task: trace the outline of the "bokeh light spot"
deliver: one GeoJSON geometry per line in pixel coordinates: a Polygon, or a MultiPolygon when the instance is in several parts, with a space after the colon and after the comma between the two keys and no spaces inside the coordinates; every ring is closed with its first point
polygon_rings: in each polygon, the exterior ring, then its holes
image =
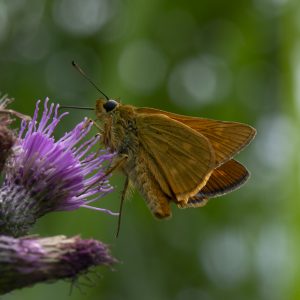
{"type": "Polygon", "coordinates": [[[270,224],[264,227],[260,233],[256,242],[255,257],[256,270],[258,271],[261,295],[263,299],[285,299],[284,295],[280,294],[284,289],[284,286],[288,285],[292,277],[295,270],[295,264],[294,266],[295,258],[292,254],[292,247],[290,234],[282,224],[276,223],[278,224],[270,224]]]}
{"type": "Polygon", "coordinates": [[[165,76],[167,65],[166,59],[164,55],[157,46],[156,46],[151,42],[147,40],[140,40],[132,43],[127,46],[121,55],[119,62],[119,73],[122,80],[126,87],[139,94],[150,93],[157,89],[162,83],[165,76]]]}
{"type": "Polygon", "coordinates": [[[206,64],[202,64],[196,61],[196,62],[190,61],[185,67],[183,71],[183,83],[188,92],[193,96],[191,97],[198,99],[202,99],[204,102],[211,99],[213,95],[216,88],[216,75],[214,71],[211,67],[206,64]]]}
{"type": "Polygon", "coordinates": [[[224,98],[227,94],[229,90],[231,82],[231,78],[229,70],[224,61],[216,57],[210,56],[200,56],[202,57],[188,59],[177,65],[174,69],[169,78],[168,87],[170,97],[177,105],[192,107],[201,105],[215,101],[224,98]]]}
{"type": "Polygon", "coordinates": [[[217,285],[224,288],[229,288],[239,284],[243,281],[248,274],[249,270],[248,252],[245,238],[239,232],[231,230],[224,230],[226,231],[216,233],[214,236],[213,232],[206,241],[202,242],[199,255],[200,261],[209,278],[217,285]]]}
{"type": "Polygon", "coordinates": [[[268,17],[274,17],[283,13],[289,0],[254,0],[254,4],[257,10],[263,14],[268,17]]]}
{"type": "Polygon", "coordinates": [[[84,1],[76,0],[57,0],[54,6],[54,18],[58,25],[63,29],[68,32],[78,35],[91,35],[95,33],[111,18],[112,14],[111,5],[111,1],[107,0],[88,0],[84,1]]]}
{"type": "MultiPolygon", "coordinates": [[[[259,134],[254,145],[256,154],[262,165],[268,166],[270,168],[274,169],[283,170],[284,167],[288,162],[292,156],[293,151],[296,147],[296,129],[288,118],[283,116],[278,116],[274,115],[272,116],[266,116],[259,122],[257,130],[259,134]]],[[[276,176],[281,174],[273,173],[268,176],[276,176]]]]}

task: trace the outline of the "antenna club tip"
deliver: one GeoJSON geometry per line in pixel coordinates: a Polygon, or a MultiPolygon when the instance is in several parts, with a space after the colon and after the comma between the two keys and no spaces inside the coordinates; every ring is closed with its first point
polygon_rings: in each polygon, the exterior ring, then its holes
{"type": "Polygon", "coordinates": [[[74,60],[72,60],[71,64],[72,62],[72,66],[76,66],[76,64],[74,60]]]}

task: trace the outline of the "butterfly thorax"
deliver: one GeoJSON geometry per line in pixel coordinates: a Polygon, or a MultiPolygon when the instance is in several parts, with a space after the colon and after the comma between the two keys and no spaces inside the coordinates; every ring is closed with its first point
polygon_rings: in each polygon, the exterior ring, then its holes
{"type": "Polygon", "coordinates": [[[119,154],[126,154],[130,157],[133,157],[138,148],[137,129],[135,120],[135,116],[134,107],[127,105],[121,105],[112,112],[108,113],[104,116],[103,133],[103,142],[105,146],[111,150],[111,152],[116,152],[119,154]]]}

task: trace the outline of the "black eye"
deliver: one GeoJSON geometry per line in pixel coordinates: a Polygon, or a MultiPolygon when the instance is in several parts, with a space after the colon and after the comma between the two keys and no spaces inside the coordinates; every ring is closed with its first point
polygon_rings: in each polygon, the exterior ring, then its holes
{"type": "Polygon", "coordinates": [[[108,112],[109,112],[113,110],[118,104],[119,103],[114,100],[108,100],[107,102],[103,104],[103,106],[107,113],[108,112]]]}

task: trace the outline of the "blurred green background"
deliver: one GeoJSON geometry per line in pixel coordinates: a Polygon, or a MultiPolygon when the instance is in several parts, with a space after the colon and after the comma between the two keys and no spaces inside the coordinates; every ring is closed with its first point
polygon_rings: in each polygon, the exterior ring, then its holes
{"type": "MultiPolygon", "coordinates": [[[[70,282],[43,284],[11,293],[3,298],[11,300],[60,299],[176,299],[237,299],[241,300],[260,299],[300,299],[300,221],[299,140],[298,136],[300,105],[300,2],[296,0],[190,1],[58,0],[2,0],[0,4],[0,90],[16,99],[11,108],[31,115],[34,109],[35,101],[49,96],[52,101],[67,105],[93,106],[99,95],[70,65],[73,59],[81,65],[107,95],[113,98],[120,97],[123,103],[139,106],[149,106],[183,114],[249,123],[258,129],[258,134],[253,143],[237,157],[252,173],[251,179],[240,190],[212,201],[204,208],[181,210],[174,206],[172,220],[158,221],[152,217],[142,198],[136,192],[125,205],[120,237],[115,239],[116,218],[97,212],[83,209],[73,212],[52,213],[41,219],[36,225],[34,232],[46,236],[61,234],[72,235],[80,234],[85,238],[97,238],[111,245],[112,253],[122,262],[113,270],[99,269],[100,276],[94,276],[95,283],[90,287],[85,285],[86,280],[81,278],[69,297],[70,282]]],[[[117,191],[102,200],[96,205],[118,210],[124,177],[115,174],[112,181],[117,191]]],[[[92,112],[74,111],[60,125],[58,136],[78,122],[85,116],[93,117],[92,112]]]]}

